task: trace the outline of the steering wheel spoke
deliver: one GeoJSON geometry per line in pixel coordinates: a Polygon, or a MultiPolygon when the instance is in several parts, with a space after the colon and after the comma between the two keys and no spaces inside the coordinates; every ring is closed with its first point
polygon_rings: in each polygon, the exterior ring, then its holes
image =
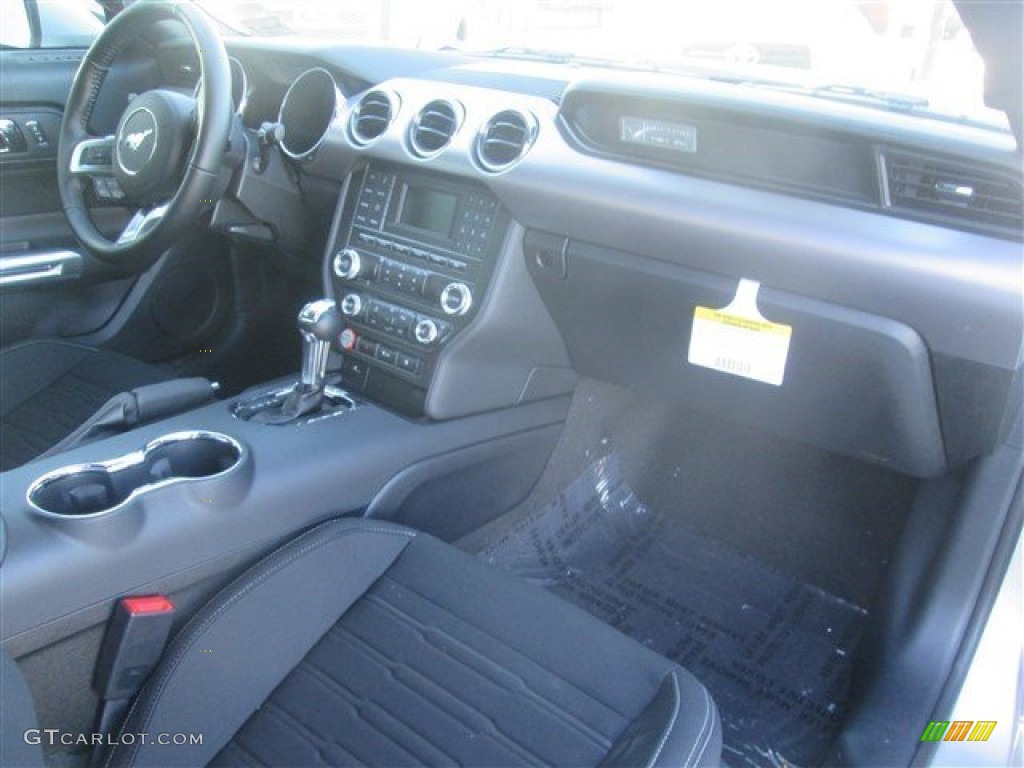
{"type": "Polygon", "coordinates": [[[165,216],[170,206],[169,202],[136,211],[134,215],[116,241],[118,245],[130,244],[146,236],[165,216]]]}
{"type": "Polygon", "coordinates": [[[115,146],[115,136],[111,135],[105,137],[85,139],[77,143],[72,150],[69,166],[69,172],[73,175],[100,176],[113,176],[113,157],[115,146]]]}

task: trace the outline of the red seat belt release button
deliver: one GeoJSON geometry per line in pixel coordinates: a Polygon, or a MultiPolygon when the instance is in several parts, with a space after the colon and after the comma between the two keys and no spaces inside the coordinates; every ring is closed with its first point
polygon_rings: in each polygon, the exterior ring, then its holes
{"type": "Polygon", "coordinates": [[[93,688],[102,700],[129,698],[137,693],[162,656],[174,622],[175,606],[169,598],[163,595],[123,597],[117,602],[101,647],[94,675],[93,688]]]}

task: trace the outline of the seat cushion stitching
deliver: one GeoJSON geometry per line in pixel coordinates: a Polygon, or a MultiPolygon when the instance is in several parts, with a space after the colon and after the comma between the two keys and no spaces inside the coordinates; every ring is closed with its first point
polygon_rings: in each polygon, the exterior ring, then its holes
{"type": "Polygon", "coordinates": [[[710,726],[713,720],[712,713],[712,707],[710,695],[706,688],[703,689],[705,708],[704,717],[701,728],[688,755],[683,765],[688,767],[696,764],[698,758],[701,757],[713,730],[710,726]],[[698,747],[700,747],[700,751],[698,754],[698,747]]]}
{"type": "MultiPolygon", "coordinates": [[[[494,734],[510,751],[519,753],[520,757],[542,762],[544,758],[518,742],[510,735],[504,732],[493,719],[478,711],[477,715],[489,724],[494,734]]],[[[448,717],[458,726],[470,725],[456,713],[445,708],[438,702],[427,698],[403,681],[397,678],[388,669],[389,677],[419,699],[432,706],[448,717]]],[[[430,678],[418,670],[406,666],[407,671],[416,675],[426,683],[446,693],[454,700],[459,700],[458,696],[446,688],[438,681],[430,678]]],[[[346,628],[345,633],[361,644],[367,642],[346,628]]],[[[326,671],[318,668],[322,673],[330,675],[326,671]]],[[[445,752],[439,746],[438,751],[445,752]]],[[[456,759],[450,756],[451,761],[456,759]]]]}
{"type": "MultiPolygon", "coordinates": [[[[353,711],[360,721],[371,727],[376,733],[392,743],[399,751],[404,753],[414,760],[420,759],[403,744],[371,722],[359,711],[359,705],[373,706],[372,702],[360,699],[354,692],[346,688],[344,692],[335,690],[335,694],[347,700],[353,711]]],[[[299,724],[299,717],[283,706],[281,702],[267,699],[266,706],[270,711],[277,711],[275,716],[280,721],[290,724],[293,729],[299,732],[308,734],[308,740],[324,741],[322,734],[318,734],[306,727],[299,724]],[[294,726],[287,721],[294,721],[294,726]]],[[[348,752],[344,745],[337,741],[330,742],[338,745],[343,751],[348,752]]],[[[348,753],[360,763],[367,762],[356,755],[348,753]]],[[[310,674],[308,670],[303,669],[308,665],[303,665],[295,669],[310,674]]],[[[317,682],[325,682],[315,675],[309,675],[317,682]]],[[[391,713],[384,712],[385,716],[391,713]]],[[[375,709],[381,710],[379,706],[375,709]]]]}
{"type": "MultiPolygon", "coordinates": [[[[512,688],[495,678],[444,651],[429,641],[426,631],[427,627],[395,606],[386,602],[378,596],[371,596],[367,599],[378,601],[385,607],[394,611],[400,620],[404,620],[417,631],[419,635],[437,651],[444,654],[453,662],[496,687],[514,694],[524,695],[555,721],[563,725],[573,726],[580,735],[599,747],[605,749],[611,744],[610,740],[594,728],[548,700],[532,688],[521,676],[465,643],[462,639],[454,636],[434,624],[429,628],[445,635],[452,643],[468,654],[487,663],[494,664],[521,684],[522,690],[512,688]]],[[[548,672],[543,666],[524,656],[542,670],[548,672]]],[[[554,677],[571,685],[556,673],[549,673],[554,677]]],[[[444,688],[438,681],[437,686],[444,688]]]]}
{"type": "MultiPolygon", "coordinates": [[[[431,740],[428,736],[400,718],[382,703],[368,700],[360,696],[358,692],[336,678],[328,671],[312,662],[308,662],[296,670],[302,673],[307,674],[328,689],[335,688],[335,694],[346,699],[353,705],[363,704],[376,710],[408,730],[453,763],[457,760],[445,751],[442,747],[431,740]]],[[[372,726],[386,738],[404,751],[410,751],[391,736],[380,731],[376,726],[372,726]]],[[[367,719],[360,714],[360,718],[363,722],[372,725],[367,719]]],[[[456,724],[461,725],[465,724],[456,720],[456,724]]],[[[357,713],[359,706],[355,706],[357,713]]]]}
{"type": "MultiPolygon", "coordinates": [[[[444,707],[440,702],[430,699],[394,675],[391,669],[387,669],[388,676],[419,699],[438,710],[458,726],[464,726],[468,724],[458,716],[459,714],[444,707]]],[[[355,648],[365,650],[369,656],[373,657],[368,643],[350,630],[342,626],[335,626],[336,631],[343,632],[345,636],[340,639],[355,648]]],[[[454,699],[458,700],[457,696],[447,689],[437,681],[433,680],[415,668],[405,667],[406,671],[418,677],[424,682],[448,694],[454,699]]],[[[511,740],[508,746],[514,751],[519,750],[529,756],[537,758],[527,750],[520,750],[518,744],[511,740]]],[[[499,736],[504,736],[496,726],[491,719],[478,712],[481,718],[487,721],[499,736]]],[[[335,680],[328,672],[317,667],[317,669],[335,680]]],[[[444,749],[435,744],[439,752],[445,753],[444,749]]],[[[450,760],[455,761],[454,756],[446,755],[450,760]]],[[[424,734],[424,739],[433,744],[424,734]]],[[[341,686],[341,681],[336,681],[341,686]]],[[[388,657],[382,657],[389,661],[388,657]]]]}
{"type": "Polygon", "coordinates": [[[654,768],[674,728],[678,718],[680,706],[680,693],[677,679],[674,672],[669,675],[671,681],[673,698],[673,711],[666,729],[665,729],[657,746],[651,758],[648,763],[649,768],[654,768]]]}
{"type": "Polygon", "coordinates": [[[497,643],[524,660],[561,681],[568,687],[602,707],[610,713],[617,716],[624,722],[629,722],[632,718],[628,715],[617,710],[607,702],[600,700],[596,695],[581,688],[575,683],[530,657],[520,650],[509,644],[502,638],[464,616],[458,614],[448,607],[419,592],[409,585],[396,581],[393,577],[385,575],[383,579],[407,591],[446,613],[453,618],[489,637],[497,643]]]}

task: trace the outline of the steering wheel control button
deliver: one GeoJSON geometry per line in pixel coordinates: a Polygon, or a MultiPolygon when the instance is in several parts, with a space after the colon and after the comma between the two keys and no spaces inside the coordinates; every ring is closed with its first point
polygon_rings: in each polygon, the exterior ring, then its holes
{"type": "Polygon", "coordinates": [[[340,307],[342,314],[348,317],[358,317],[362,311],[364,306],[362,298],[358,294],[350,293],[345,296],[342,300],[340,307]]]}
{"type": "Polygon", "coordinates": [[[414,328],[414,337],[417,342],[424,346],[428,346],[436,342],[440,335],[440,330],[436,322],[429,318],[423,318],[418,320],[414,328]]]}
{"type": "Polygon", "coordinates": [[[102,200],[120,200],[124,198],[124,193],[118,184],[115,178],[107,176],[97,176],[92,178],[95,195],[102,200]]]}
{"type": "Polygon", "coordinates": [[[109,169],[113,162],[113,144],[108,142],[104,144],[98,143],[94,145],[85,147],[82,151],[81,156],[81,163],[83,166],[96,167],[105,167],[109,169]]]}
{"type": "Polygon", "coordinates": [[[359,338],[356,332],[350,328],[345,328],[340,334],[338,338],[339,346],[346,351],[352,351],[356,349],[359,342],[359,338]]]}
{"type": "Polygon", "coordinates": [[[470,288],[466,285],[462,283],[450,283],[443,290],[440,297],[440,305],[443,312],[450,316],[461,316],[466,314],[472,306],[473,297],[470,288]]]}

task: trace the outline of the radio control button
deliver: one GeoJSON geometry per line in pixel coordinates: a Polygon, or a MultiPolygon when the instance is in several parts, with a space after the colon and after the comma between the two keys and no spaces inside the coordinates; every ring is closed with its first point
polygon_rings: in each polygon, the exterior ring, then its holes
{"type": "Polygon", "coordinates": [[[414,295],[422,295],[427,281],[428,273],[417,269],[412,269],[407,272],[403,289],[407,292],[414,295]]]}
{"type": "Polygon", "coordinates": [[[359,276],[363,266],[361,257],[358,251],[352,248],[346,248],[335,255],[333,262],[333,270],[336,276],[342,279],[353,280],[359,276]]]}
{"type": "Polygon", "coordinates": [[[413,314],[405,310],[398,310],[395,314],[393,331],[394,335],[401,339],[408,339],[413,333],[415,318],[413,314]]]}
{"type": "Polygon", "coordinates": [[[366,313],[366,317],[365,321],[367,325],[374,328],[378,328],[384,324],[384,314],[381,305],[376,302],[370,304],[366,313]]]}
{"type": "Polygon", "coordinates": [[[469,287],[462,283],[450,283],[443,290],[440,297],[440,305],[443,312],[448,315],[453,316],[461,316],[466,314],[472,306],[473,299],[471,291],[469,287]]]}
{"type": "Polygon", "coordinates": [[[438,339],[440,332],[437,323],[433,320],[429,318],[421,318],[416,324],[414,328],[414,336],[417,342],[423,345],[428,345],[432,344],[438,339]]]}
{"type": "Polygon", "coordinates": [[[375,357],[378,344],[364,337],[359,337],[356,344],[356,351],[370,357],[375,357]]]}
{"type": "Polygon", "coordinates": [[[340,307],[342,314],[349,317],[357,317],[362,312],[363,306],[362,298],[358,294],[348,293],[342,300],[340,307]]]}
{"type": "Polygon", "coordinates": [[[421,359],[401,353],[398,353],[396,364],[399,368],[410,373],[415,374],[419,372],[421,365],[421,359]]]}

